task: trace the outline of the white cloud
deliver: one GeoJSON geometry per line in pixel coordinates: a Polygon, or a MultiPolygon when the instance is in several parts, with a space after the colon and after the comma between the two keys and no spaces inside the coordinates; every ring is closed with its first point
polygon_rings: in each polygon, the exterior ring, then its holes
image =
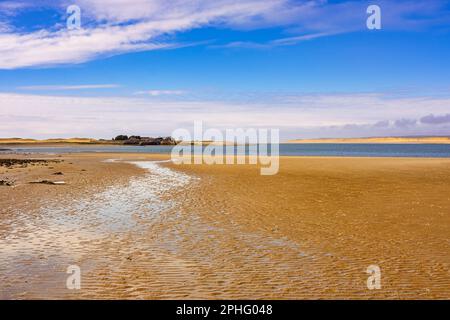
{"type": "Polygon", "coordinates": [[[157,96],[170,95],[182,95],[188,92],[180,90],[148,90],[146,91],[139,91],[134,94],[139,95],[147,95],[155,97],[157,96]]]}
{"type": "Polygon", "coordinates": [[[450,109],[450,98],[391,98],[378,94],[305,95],[293,96],[272,101],[253,103],[197,101],[171,101],[140,98],[53,96],[31,95],[0,93],[0,137],[9,137],[13,136],[42,138],[83,136],[87,137],[108,138],[120,133],[147,135],[170,135],[173,130],[181,127],[190,128],[195,120],[202,120],[206,126],[220,129],[241,127],[246,128],[255,127],[280,128],[283,139],[303,137],[380,135],[391,134],[399,135],[422,134],[432,134],[449,128],[444,125],[417,122],[415,126],[400,127],[395,125],[395,119],[418,119],[431,114],[438,116],[447,114],[450,109]]]}

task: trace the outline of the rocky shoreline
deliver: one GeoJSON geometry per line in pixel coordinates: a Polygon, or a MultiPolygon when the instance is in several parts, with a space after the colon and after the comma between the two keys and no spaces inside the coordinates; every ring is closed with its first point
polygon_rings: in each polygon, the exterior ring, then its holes
{"type": "Polygon", "coordinates": [[[42,165],[47,166],[52,163],[58,163],[65,160],[53,160],[33,159],[0,159],[0,167],[12,168],[13,167],[20,167],[24,168],[28,166],[29,165],[33,166],[38,165],[42,165]]]}

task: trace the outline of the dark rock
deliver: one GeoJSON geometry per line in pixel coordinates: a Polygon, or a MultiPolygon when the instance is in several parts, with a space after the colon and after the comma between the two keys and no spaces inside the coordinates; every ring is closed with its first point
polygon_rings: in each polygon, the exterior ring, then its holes
{"type": "Polygon", "coordinates": [[[175,145],[177,144],[175,140],[171,137],[167,137],[163,138],[164,137],[159,137],[157,138],[143,138],[141,141],[140,145],[175,145]]]}
{"type": "Polygon", "coordinates": [[[119,141],[123,141],[128,140],[128,136],[126,135],[117,135],[119,136],[115,136],[117,137],[112,140],[119,141]]]}
{"type": "Polygon", "coordinates": [[[9,168],[17,166],[24,168],[28,166],[29,165],[41,165],[48,166],[48,163],[57,163],[60,161],[58,160],[50,160],[30,159],[0,159],[0,167],[3,166],[9,168]]]}
{"type": "Polygon", "coordinates": [[[129,139],[125,141],[122,143],[125,145],[139,145],[141,140],[137,139],[129,139]]]}
{"type": "Polygon", "coordinates": [[[159,145],[159,141],[157,139],[153,138],[144,138],[140,143],[141,146],[152,145],[159,145]]]}
{"type": "Polygon", "coordinates": [[[175,139],[171,137],[165,137],[167,138],[163,138],[161,142],[161,145],[176,145],[177,143],[175,139]]]}
{"type": "Polygon", "coordinates": [[[14,184],[14,182],[12,181],[4,180],[0,180],[0,186],[13,186],[14,184]]]}
{"type": "Polygon", "coordinates": [[[120,142],[124,145],[137,145],[141,146],[156,145],[175,145],[178,143],[171,137],[159,137],[155,138],[149,137],[145,137],[134,135],[129,137],[125,135],[120,135],[115,138],[114,141],[120,142]]]}

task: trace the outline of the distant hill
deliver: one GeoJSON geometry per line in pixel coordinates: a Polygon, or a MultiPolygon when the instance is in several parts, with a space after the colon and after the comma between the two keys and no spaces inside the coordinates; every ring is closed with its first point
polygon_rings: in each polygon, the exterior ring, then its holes
{"type": "Polygon", "coordinates": [[[12,138],[0,138],[0,144],[47,144],[64,143],[87,144],[93,144],[102,143],[102,141],[94,139],[86,138],[74,138],[64,139],[60,138],[40,140],[34,139],[12,138]]]}
{"type": "Polygon", "coordinates": [[[378,137],[356,138],[331,138],[309,139],[300,139],[290,140],[286,143],[309,143],[313,144],[328,143],[374,143],[399,144],[405,144],[403,143],[412,144],[450,144],[450,136],[412,136],[410,137],[378,137]]]}
{"type": "Polygon", "coordinates": [[[68,139],[59,138],[39,140],[35,139],[13,138],[0,138],[0,145],[46,145],[79,144],[84,144],[94,145],[103,144],[126,145],[138,145],[142,146],[149,145],[175,145],[177,142],[171,137],[160,137],[156,138],[135,136],[130,136],[120,135],[113,139],[109,140],[100,139],[100,140],[89,138],[66,138],[68,139]]]}

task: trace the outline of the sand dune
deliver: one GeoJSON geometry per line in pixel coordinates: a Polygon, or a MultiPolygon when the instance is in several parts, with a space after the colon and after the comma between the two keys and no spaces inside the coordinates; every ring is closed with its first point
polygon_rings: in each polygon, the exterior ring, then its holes
{"type": "Polygon", "coordinates": [[[58,139],[47,139],[41,140],[33,139],[11,138],[0,138],[0,145],[3,144],[46,144],[65,143],[86,144],[86,143],[90,144],[94,144],[101,143],[101,141],[95,139],[87,138],[80,138],[58,139]]]}
{"type": "Polygon", "coordinates": [[[442,136],[444,137],[380,137],[358,138],[334,138],[312,139],[300,139],[290,140],[286,143],[374,143],[401,144],[405,143],[420,144],[450,144],[450,137],[442,136]]]}

